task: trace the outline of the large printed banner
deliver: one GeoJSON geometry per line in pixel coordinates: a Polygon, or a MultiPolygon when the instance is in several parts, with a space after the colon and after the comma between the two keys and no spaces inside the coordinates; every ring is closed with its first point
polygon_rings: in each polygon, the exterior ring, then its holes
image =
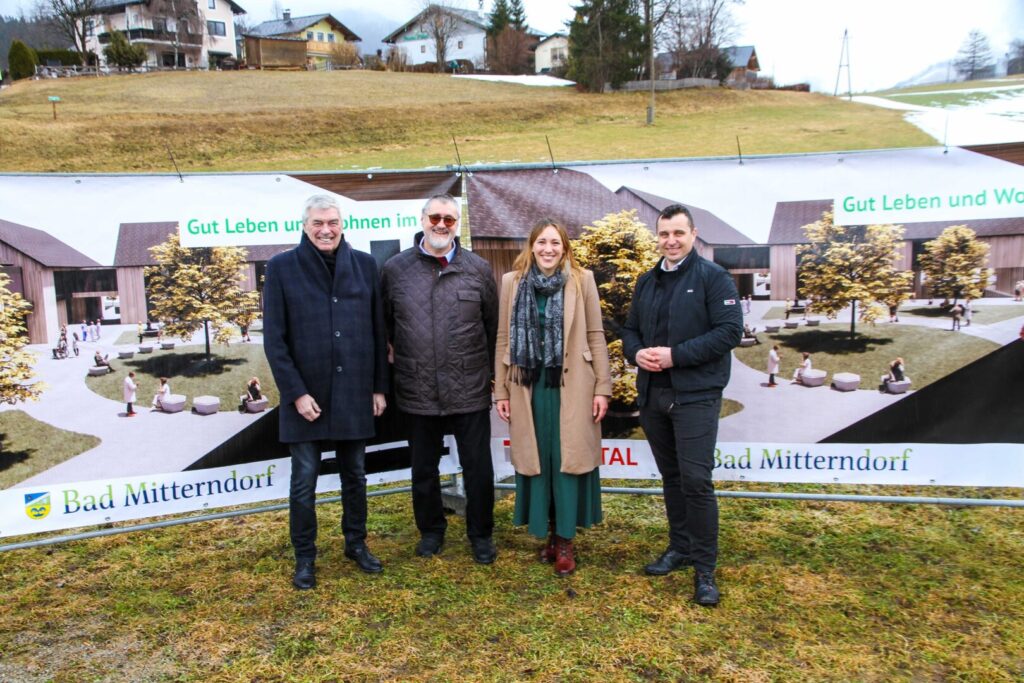
{"type": "MultiPolygon", "coordinates": [[[[807,483],[833,484],[1000,487],[1010,482],[1024,482],[1024,457],[1019,444],[978,444],[971,447],[970,468],[964,468],[966,447],[946,444],[876,444],[872,445],[830,444],[729,443],[719,442],[715,451],[714,480],[721,481],[807,483]]],[[[600,473],[603,479],[656,480],[660,478],[656,463],[648,443],[641,440],[605,439],[602,446],[600,473]]],[[[498,478],[513,476],[509,439],[492,439],[492,458],[498,478]]]]}
{"type": "MultiPolygon", "coordinates": [[[[228,174],[189,176],[90,176],[0,175],[0,265],[34,308],[29,323],[37,379],[49,386],[39,401],[0,407],[0,536],[14,536],[287,498],[288,460],[273,452],[254,415],[240,414],[225,404],[217,415],[160,414],[125,420],[120,396],[86,375],[94,353],[110,356],[116,379],[133,369],[143,377],[138,396],[145,406],[172,354],[197,355],[202,338],[175,349],[122,359],[117,356],[138,350],[137,327],[148,311],[144,268],[152,263],[148,250],[176,230],[185,246],[246,246],[248,255],[246,286],[258,289],[266,259],[299,241],[303,202],[312,194],[331,194],[340,201],[346,241],[382,261],[412,244],[425,198],[466,185],[472,247],[502,274],[541,215],[564,223],[574,239],[588,226],[625,211],[651,229],[660,210],[672,202],[691,208],[698,230],[697,251],[730,272],[744,301],[744,320],[755,335],[733,352],[732,378],[725,390],[714,477],[723,481],[1024,487],[1024,340],[1024,302],[1014,300],[1015,284],[1024,280],[1024,167],[963,150],[926,149],[665,162],[583,164],[560,169],[478,170],[464,179],[446,171],[358,174],[228,174]],[[832,321],[804,304],[797,258],[805,227],[829,211],[840,226],[890,222],[903,227],[897,266],[913,272],[913,293],[892,318],[858,322],[851,342],[849,310],[832,321]],[[945,229],[966,224],[988,249],[986,296],[971,303],[971,317],[954,333],[948,305],[931,295],[917,258],[945,229]],[[85,333],[85,321],[102,320],[102,334],[81,339],[81,356],[58,360],[53,352],[61,326],[85,333]],[[66,432],[66,443],[89,442],[72,455],[47,460],[47,430],[66,432]],[[903,358],[910,385],[890,393],[880,380],[894,357],[903,358]],[[819,386],[789,383],[805,351],[824,376],[819,386]],[[24,419],[36,422],[18,426],[41,441],[11,450],[5,425],[24,419]],[[768,350],[777,344],[782,361],[777,387],[768,387],[768,350]]],[[[659,475],[634,413],[621,404],[605,422],[602,477],[656,481],[659,475]]],[[[401,419],[389,410],[391,422],[371,449],[371,484],[409,478],[401,419]]],[[[492,454],[499,479],[512,475],[505,424],[494,418],[492,454]]],[[[441,472],[459,472],[455,443],[450,441],[441,472]]],[[[321,490],[337,489],[337,475],[322,476],[321,490]]],[[[275,396],[268,371],[260,379],[275,396]]],[[[258,322],[250,344],[259,344],[258,322]]]]}

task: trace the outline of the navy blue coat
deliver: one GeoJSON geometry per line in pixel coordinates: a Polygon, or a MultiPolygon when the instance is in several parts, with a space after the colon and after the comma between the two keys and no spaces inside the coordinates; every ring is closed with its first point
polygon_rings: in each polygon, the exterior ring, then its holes
{"type": "Polygon", "coordinates": [[[374,434],[373,393],[387,393],[388,372],[383,307],[375,259],[368,254],[354,250],[343,240],[338,248],[334,274],[330,273],[314,246],[304,233],[297,248],[274,256],[267,265],[264,287],[264,350],[280,394],[280,440],[285,443],[325,440],[349,440],[371,438],[374,434]],[[308,392],[321,408],[321,415],[310,423],[297,412],[294,401],[308,392]]]}

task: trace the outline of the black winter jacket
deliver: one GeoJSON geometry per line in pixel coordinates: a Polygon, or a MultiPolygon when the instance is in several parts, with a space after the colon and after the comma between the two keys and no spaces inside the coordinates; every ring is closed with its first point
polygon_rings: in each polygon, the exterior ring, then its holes
{"type": "Polygon", "coordinates": [[[421,415],[448,415],[469,413],[490,408],[498,312],[498,301],[496,284],[489,264],[479,256],[456,245],[456,253],[443,270],[436,258],[424,254],[418,246],[422,237],[421,233],[414,238],[414,246],[392,257],[384,264],[382,287],[388,336],[393,347],[395,399],[399,409],[407,413],[421,415]]]}
{"type": "MultiPolygon", "coordinates": [[[[676,403],[684,404],[719,397],[730,379],[731,351],[742,339],[742,313],[736,288],[731,275],[720,266],[701,257],[694,250],[682,264],[681,280],[676,284],[670,306],[670,318],[668,322],[669,345],[672,349],[673,367],[669,370],[676,403]]],[[[635,363],[636,355],[641,349],[653,346],[662,289],[657,285],[661,266],[660,259],[657,265],[638,279],[627,320],[621,331],[624,355],[629,362],[635,363]]],[[[646,403],[650,373],[640,368],[637,383],[639,405],[643,407],[646,403]]]]}

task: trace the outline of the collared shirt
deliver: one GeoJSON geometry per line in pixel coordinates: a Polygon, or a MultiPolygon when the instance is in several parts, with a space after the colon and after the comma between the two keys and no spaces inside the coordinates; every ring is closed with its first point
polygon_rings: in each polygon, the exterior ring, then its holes
{"type": "MultiPolygon", "coordinates": [[[[425,237],[422,237],[418,246],[422,253],[436,259],[441,257],[427,250],[424,246],[425,237]]],[[[453,239],[451,249],[443,256],[449,264],[455,255],[456,247],[455,241],[453,239]]]]}
{"type": "Polygon", "coordinates": [[[673,266],[670,266],[667,258],[663,258],[661,262],[661,270],[665,272],[673,272],[679,269],[683,265],[693,252],[692,248],[691,250],[686,256],[673,266]]]}

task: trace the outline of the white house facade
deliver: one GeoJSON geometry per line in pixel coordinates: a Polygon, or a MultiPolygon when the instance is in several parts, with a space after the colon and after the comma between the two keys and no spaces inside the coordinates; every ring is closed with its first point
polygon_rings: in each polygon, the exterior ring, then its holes
{"type": "Polygon", "coordinates": [[[151,67],[216,68],[222,60],[237,57],[234,16],[246,12],[232,0],[96,0],[96,16],[86,20],[87,50],[96,54],[101,66],[106,66],[105,47],[109,44],[112,31],[120,31],[131,43],[144,46],[147,53],[146,65],[151,67]]]}
{"type": "Polygon", "coordinates": [[[536,47],[535,56],[535,73],[548,73],[554,69],[565,68],[568,58],[568,37],[561,33],[554,33],[541,40],[536,47]]]}
{"type": "MultiPolygon", "coordinates": [[[[484,12],[453,8],[442,9],[455,17],[457,24],[449,41],[446,56],[446,62],[459,61],[469,62],[477,68],[484,68],[486,63],[488,18],[484,12]]],[[[383,43],[394,45],[406,55],[406,64],[413,66],[436,62],[435,40],[430,35],[427,17],[432,8],[423,11],[384,38],[383,43]]]]}

